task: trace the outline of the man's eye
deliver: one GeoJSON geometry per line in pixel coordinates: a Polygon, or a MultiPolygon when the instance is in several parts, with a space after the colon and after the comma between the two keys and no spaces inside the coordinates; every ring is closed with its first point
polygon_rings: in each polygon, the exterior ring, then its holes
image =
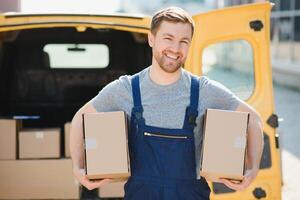
{"type": "Polygon", "coordinates": [[[186,44],[188,44],[188,41],[181,41],[181,43],[186,44]]]}
{"type": "Polygon", "coordinates": [[[171,38],[163,38],[166,40],[171,40],[171,38]]]}

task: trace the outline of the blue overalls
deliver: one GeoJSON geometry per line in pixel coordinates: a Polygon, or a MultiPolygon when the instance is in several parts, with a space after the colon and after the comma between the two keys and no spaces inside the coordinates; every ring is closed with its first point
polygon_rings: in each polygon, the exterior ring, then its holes
{"type": "Polygon", "coordinates": [[[190,104],[186,110],[183,129],[170,129],[146,125],[143,116],[143,111],[138,74],[133,76],[132,81],[132,89],[134,105],[131,115],[131,124],[129,136],[129,145],[131,165],[131,170],[132,174],[125,186],[125,200],[209,200],[210,189],[206,181],[202,178],[198,181],[196,177],[195,147],[193,130],[195,126],[195,120],[198,114],[199,82],[198,78],[192,77],[191,85],[190,104]]]}

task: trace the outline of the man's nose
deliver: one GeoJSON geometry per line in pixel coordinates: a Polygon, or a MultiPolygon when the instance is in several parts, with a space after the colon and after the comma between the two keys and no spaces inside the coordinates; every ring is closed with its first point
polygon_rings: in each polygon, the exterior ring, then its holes
{"type": "Polygon", "coordinates": [[[173,42],[170,49],[175,53],[179,53],[180,51],[180,43],[178,42],[173,42]]]}

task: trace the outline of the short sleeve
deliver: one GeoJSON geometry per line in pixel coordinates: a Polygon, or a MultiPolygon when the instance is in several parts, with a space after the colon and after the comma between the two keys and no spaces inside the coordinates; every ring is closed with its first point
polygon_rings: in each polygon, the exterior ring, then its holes
{"type": "Polygon", "coordinates": [[[210,108],[228,110],[236,110],[241,101],[240,99],[227,88],[225,86],[218,82],[210,79],[206,77],[203,77],[199,80],[201,80],[200,89],[200,93],[202,100],[202,101],[205,105],[206,108],[210,108]]]}
{"type": "Polygon", "coordinates": [[[103,112],[115,110],[117,109],[117,106],[115,101],[114,92],[118,90],[116,81],[113,81],[104,87],[91,101],[91,102],[95,109],[99,112],[103,112]]]}
{"type": "Polygon", "coordinates": [[[110,83],[103,88],[91,101],[91,102],[95,109],[99,112],[103,112],[114,111],[123,110],[130,106],[131,99],[130,92],[130,81],[128,76],[121,76],[120,78],[110,83]]]}

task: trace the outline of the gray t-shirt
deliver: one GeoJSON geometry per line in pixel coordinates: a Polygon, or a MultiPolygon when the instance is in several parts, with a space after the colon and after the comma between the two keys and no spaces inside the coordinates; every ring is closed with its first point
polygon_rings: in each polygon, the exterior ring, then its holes
{"type": "MultiPolygon", "coordinates": [[[[140,72],[140,84],[142,105],[144,109],[143,116],[144,116],[146,125],[168,128],[183,128],[185,111],[190,102],[190,96],[191,76],[196,76],[185,70],[182,68],[180,78],[176,82],[169,85],[159,85],[152,81],[149,75],[149,67],[140,72]]],[[[199,78],[200,82],[199,91],[200,89],[198,112],[198,116],[196,120],[197,125],[194,130],[195,138],[195,150],[198,178],[200,178],[199,173],[200,166],[199,164],[201,152],[202,138],[203,117],[206,109],[211,108],[227,110],[235,110],[239,103],[240,99],[237,97],[225,87],[219,83],[203,76],[199,78]]],[[[115,111],[124,110],[130,119],[133,103],[131,84],[131,76],[125,75],[112,82],[102,89],[97,96],[93,98],[91,102],[98,112],[115,111]]]]}

